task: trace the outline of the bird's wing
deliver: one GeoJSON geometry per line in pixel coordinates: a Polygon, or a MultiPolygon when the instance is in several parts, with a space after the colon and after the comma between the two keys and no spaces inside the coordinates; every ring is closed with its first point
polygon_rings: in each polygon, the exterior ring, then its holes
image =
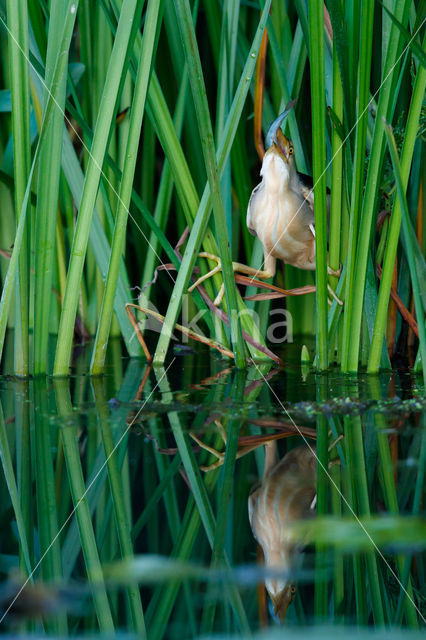
{"type": "Polygon", "coordinates": [[[252,235],[256,237],[257,235],[256,231],[252,228],[250,222],[252,218],[252,209],[254,206],[254,201],[259,190],[262,184],[262,182],[261,182],[254,188],[251,194],[248,205],[247,212],[247,217],[246,221],[248,230],[252,235]]]}
{"type": "Polygon", "coordinates": [[[259,482],[253,486],[250,492],[248,499],[248,511],[249,521],[253,531],[254,525],[254,513],[257,503],[261,486],[259,482]]]}
{"type": "MultiPolygon", "coordinates": [[[[300,179],[301,191],[302,195],[311,209],[314,212],[314,200],[313,181],[312,177],[304,174],[298,173],[299,181],[300,179]]],[[[329,216],[331,196],[330,191],[327,186],[327,193],[326,197],[327,203],[327,213],[329,216]]]]}
{"type": "Polygon", "coordinates": [[[301,193],[303,197],[306,201],[313,212],[314,210],[314,203],[313,182],[312,177],[304,174],[298,173],[298,177],[300,182],[301,193]]]}

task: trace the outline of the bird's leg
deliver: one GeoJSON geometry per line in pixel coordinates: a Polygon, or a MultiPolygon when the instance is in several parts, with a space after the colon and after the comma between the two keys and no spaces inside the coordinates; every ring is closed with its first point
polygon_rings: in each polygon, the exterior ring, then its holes
{"type": "MultiPolygon", "coordinates": [[[[237,272],[246,275],[252,276],[262,280],[267,279],[273,276],[275,272],[271,273],[266,269],[262,271],[244,264],[236,262],[232,262],[232,266],[234,273],[237,272]]],[[[190,294],[196,287],[209,278],[222,270],[221,260],[218,256],[205,252],[201,252],[198,257],[206,258],[217,262],[217,266],[206,274],[202,276],[193,284],[187,289],[190,294]]],[[[223,282],[214,301],[214,306],[219,306],[223,298],[225,290],[224,286],[223,282]]]]}
{"type": "MultiPolygon", "coordinates": [[[[341,306],[343,306],[343,301],[339,298],[338,297],[330,285],[331,284],[327,284],[328,291],[331,297],[341,306]]],[[[329,304],[332,304],[332,301],[329,299],[328,298],[329,304]]]]}
{"type": "MultiPolygon", "coordinates": [[[[342,268],[340,266],[339,269],[335,270],[330,267],[328,263],[327,264],[327,274],[338,278],[340,277],[342,272],[342,268]]],[[[316,237],[315,228],[316,227],[312,224],[309,225],[310,230],[314,237],[316,237]]]]}
{"type": "MultiPolygon", "coordinates": [[[[329,453],[335,448],[339,441],[340,441],[344,438],[343,434],[340,434],[328,447],[328,451],[329,453]]],[[[328,462],[328,467],[329,469],[333,466],[337,464],[341,464],[340,458],[338,457],[333,459],[328,462]]],[[[331,436],[331,429],[327,435],[331,436]]]]}
{"type": "Polygon", "coordinates": [[[269,471],[273,469],[276,465],[278,461],[278,452],[276,440],[265,441],[265,453],[264,474],[265,477],[269,471]]]}
{"type": "MultiPolygon", "coordinates": [[[[191,438],[203,449],[215,456],[218,460],[214,463],[208,466],[202,466],[201,469],[206,472],[217,468],[223,464],[225,455],[223,452],[220,452],[201,441],[194,433],[190,432],[191,438]]],[[[227,438],[226,433],[220,421],[214,420],[215,424],[218,429],[221,436],[226,446],[227,438]]]]}
{"type": "Polygon", "coordinates": [[[339,441],[343,439],[343,434],[340,434],[329,446],[328,448],[328,452],[331,452],[334,447],[336,446],[339,441]]]}
{"type": "MultiPolygon", "coordinates": [[[[341,306],[343,306],[343,302],[339,299],[330,285],[331,284],[327,284],[328,291],[331,297],[341,306]]],[[[333,270],[327,263],[327,274],[337,277],[340,277],[341,273],[341,269],[337,270],[333,270]]],[[[314,237],[316,236],[315,231],[315,226],[312,224],[310,224],[309,227],[314,237]]],[[[328,301],[331,306],[332,302],[328,297],[328,301]]]]}
{"type": "Polygon", "coordinates": [[[221,270],[221,261],[219,257],[212,254],[205,252],[199,253],[199,257],[204,257],[217,262],[217,266],[210,271],[206,274],[202,276],[192,285],[188,288],[188,292],[191,292],[198,286],[203,282],[217,273],[221,270]]]}
{"type": "MultiPolygon", "coordinates": [[[[209,472],[218,468],[225,462],[225,452],[221,452],[206,444],[197,436],[191,432],[190,433],[191,438],[203,449],[207,451],[216,457],[217,461],[207,466],[201,464],[200,469],[205,472],[209,472]]],[[[257,443],[250,445],[246,445],[238,448],[236,455],[236,459],[240,458],[260,447],[262,444],[257,443]]],[[[227,441],[225,430],[219,421],[215,419],[215,423],[219,430],[225,445],[227,441]]]]}

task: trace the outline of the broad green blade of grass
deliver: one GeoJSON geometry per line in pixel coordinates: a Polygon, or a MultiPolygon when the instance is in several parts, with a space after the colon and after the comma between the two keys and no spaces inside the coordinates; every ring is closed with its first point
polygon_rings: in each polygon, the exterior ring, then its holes
{"type": "MultiPolygon", "coordinates": [[[[147,523],[162,496],[170,481],[174,477],[178,471],[181,462],[180,457],[177,453],[172,462],[171,462],[150,498],[143,511],[134,525],[132,531],[133,540],[137,538],[141,531],[147,523]]],[[[175,528],[175,532],[179,531],[175,528]]]]}
{"type": "MultiPolygon", "coordinates": [[[[330,0],[328,7],[333,33],[333,58],[334,56],[333,69],[337,60],[340,73],[340,88],[342,104],[342,108],[345,114],[344,120],[342,115],[340,119],[343,124],[344,121],[348,131],[352,122],[351,114],[354,106],[350,100],[349,81],[350,83],[349,70],[350,59],[349,61],[350,49],[348,38],[348,24],[345,20],[344,12],[345,8],[345,4],[350,5],[350,3],[343,3],[342,0],[330,0]]],[[[334,92],[334,80],[333,82],[333,94],[334,92]]]]}
{"type": "MultiPolygon", "coordinates": [[[[27,215],[21,210],[25,197],[25,190],[30,174],[31,158],[30,135],[30,101],[28,59],[28,19],[27,0],[7,0],[7,11],[9,59],[11,86],[13,146],[15,190],[15,207],[17,224],[21,215],[27,215]]],[[[30,235],[28,227],[24,233],[19,258],[19,276],[16,282],[15,297],[15,374],[25,376],[29,375],[29,281],[30,259],[30,235]]]]}
{"type": "Polygon", "coordinates": [[[90,368],[92,374],[98,374],[102,372],[104,363],[113,310],[115,294],[126,233],[128,210],[130,203],[140,135],[147,91],[153,57],[154,41],[159,10],[160,10],[161,0],[149,0],[143,35],[139,62],[130,120],[129,134],[123,169],[117,208],[110,260],[104,295],[90,368]]]}
{"type": "MultiPolygon", "coordinates": [[[[193,219],[198,208],[199,200],[196,189],[181,146],[174,129],[172,120],[156,72],[153,70],[148,90],[146,110],[171,166],[177,190],[189,224],[193,219]]],[[[142,43],[141,35],[138,34],[135,41],[135,52],[137,57],[133,59],[134,73],[137,66],[137,61],[142,43]]],[[[119,16],[122,10],[123,0],[113,0],[114,11],[119,16]]],[[[109,15],[110,28],[114,34],[115,27],[109,15]]]]}
{"type": "Polygon", "coordinates": [[[212,124],[210,118],[202,68],[189,4],[188,0],[176,0],[175,5],[186,57],[191,87],[196,110],[205,163],[210,187],[217,239],[222,268],[232,343],[236,366],[240,368],[246,367],[245,350],[238,313],[236,288],[234,279],[230,249],[230,243],[227,232],[225,213],[220,186],[220,176],[217,165],[214,145],[212,124]]]}
{"type": "MultiPolygon", "coordinates": [[[[387,15],[397,27],[403,36],[405,42],[411,49],[413,53],[418,60],[420,66],[424,68],[426,67],[426,54],[424,49],[416,39],[415,37],[418,33],[418,24],[414,26],[415,34],[414,36],[398,21],[390,10],[383,4],[384,11],[387,15]]],[[[424,14],[422,17],[424,18],[424,14]]]]}
{"type": "MultiPolygon", "coordinates": [[[[386,516],[382,515],[359,518],[358,522],[351,518],[333,518],[329,516],[315,519],[311,522],[299,521],[293,525],[292,529],[297,536],[307,535],[310,541],[328,544],[342,551],[350,552],[352,550],[370,552],[374,547],[372,541],[377,542],[377,548],[393,546],[396,539],[402,545],[408,548],[412,545],[418,545],[424,550],[424,534],[426,530],[424,519],[410,516],[398,517],[391,515],[386,516]]],[[[366,584],[364,573],[362,586],[365,596],[366,584]]],[[[371,593],[366,593],[369,598],[371,593]]]]}
{"type": "Polygon", "coordinates": [[[348,246],[346,263],[347,269],[345,295],[345,312],[343,318],[343,329],[342,370],[347,371],[350,343],[354,340],[351,331],[351,318],[353,301],[354,297],[359,297],[359,293],[354,288],[354,271],[357,254],[358,238],[360,226],[360,209],[363,192],[367,129],[369,99],[372,51],[372,44],[374,9],[374,0],[362,0],[362,13],[360,43],[360,51],[357,98],[355,142],[351,198],[348,246]]]}
{"type": "MultiPolygon", "coordinates": [[[[31,427],[30,416],[29,380],[23,380],[16,383],[15,409],[16,449],[16,458],[17,462],[16,469],[17,488],[19,493],[22,513],[26,534],[26,539],[30,541],[34,527],[33,506],[32,483],[32,472],[30,432],[31,427]]],[[[27,569],[25,554],[25,546],[20,547],[20,569],[25,573],[27,569]]],[[[31,564],[33,559],[33,549],[29,548],[31,564]]]]}
{"type": "MultiPolygon", "coordinates": [[[[370,514],[370,505],[364,450],[364,443],[361,423],[361,419],[355,415],[348,423],[350,431],[345,433],[345,437],[350,438],[351,444],[351,463],[349,467],[349,471],[353,476],[353,484],[357,501],[358,508],[356,513],[363,517],[369,518],[370,514]]],[[[374,621],[377,626],[383,626],[385,622],[379,576],[378,563],[374,548],[366,554],[366,562],[369,581],[370,595],[374,621]]],[[[374,543],[374,538],[370,537],[369,541],[370,545],[374,543]]]]}
{"type": "MultiPolygon", "coordinates": [[[[336,620],[343,624],[344,618],[345,583],[344,581],[344,557],[337,551],[335,551],[333,561],[334,561],[333,590],[334,614],[336,620]]],[[[333,482],[330,482],[331,500],[332,512],[335,517],[342,518],[342,509],[341,494],[342,490],[341,477],[341,473],[339,465],[335,464],[329,468],[329,473],[333,482]]]]}
{"type": "MultiPolygon", "coordinates": [[[[158,80],[153,72],[148,90],[148,101],[146,109],[155,126],[157,134],[170,159],[170,163],[178,192],[183,199],[183,204],[185,212],[192,224],[192,207],[198,208],[198,197],[184,156],[173,126],[158,80]]],[[[143,219],[154,233],[173,264],[178,267],[179,261],[170,244],[137,193],[133,189],[132,200],[134,205],[142,215],[143,219]]],[[[120,322],[120,326],[130,355],[139,355],[140,351],[124,310],[124,305],[131,296],[128,287],[123,303],[116,296],[115,305],[115,312],[120,322]]],[[[105,260],[105,249],[98,248],[99,242],[104,235],[95,211],[90,234],[90,238],[101,272],[106,275],[108,261],[105,260]],[[98,240],[94,238],[95,229],[97,229],[98,240]]],[[[65,138],[65,144],[69,151],[67,156],[74,167],[73,174],[67,173],[69,183],[74,185],[73,190],[73,196],[78,206],[80,201],[83,181],[79,177],[81,170],[77,162],[76,155],[69,142],[65,138]],[[81,186],[75,184],[76,179],[81,186]]],[[[92,141],[92,135],[90,129],[75,110],[71,104],[67,102],[67,107],[73,115],[88,137],[88,141],[92,141]]],[[[216,253],[217,249],[213,236],[208,229],[205,238],[205,248],[211,252],[216,253]]],[[[106,160],[113,169],[117,178],[121,177],[121,172],[108,156],[106,160]]],[[[197,291],[195,293],[198,306],[206,308],[197,291]]],[[[121,275],[119,282],[123,279],[121,275]]]]}
{"type": "MultiPolygon", "coordinates": [[[[374,331],[368,365],[368,371],[374,373],[378,372],[381,347],[386,326],[386,318],[395,260],[399,238],[402,216],[402,212],[399,196],[395,201],[390,221],[390,225],[385,253],[374,331]]],[[[419,120],[426,84],[426,69],[419,65],[416,77],[410,109],[405,130],[404,140],[401,158],[401,173],[402,185],[405,193],[407,185],[418,128],[419,120]]]]}
{"type": "MultiPolygon", "coordinates": [[[[179,417],[178,412],[169,412],[169,418],[171,427],[194,498],[197,505],[207,538],[214,554],[214,547],[216,527],[216,521],[209,498],[206,485],[201,477],[201,473],[193,452],[189,436],[182,428],[179,417]]],[[[248,631],[248,624],[245,610],[242,604],[241,597],[237,589],[231,587],[229,597],[236,616],[239,620],[243,630],[248,631]]],[[[171,394],[166,372],[163,368],[155,368],[155,374],[158,381],[158,385],[162,393],[162,401],[166,402],[171,400],[171,394]]],[[[224,553],[223,559],[229,568],[229,561],[224,553]]]]}
{"type": "Polygon", "coordinates": [[[110,61],[95,129],[92,147],[85,178],[84,187],[71,250],[71,255],[67,278],[67,282],[61,315],[54,369],[54,375],[67,375],[69,371],[75,320],[77,309],[81,281],[92,219],[102,167],[107,146],[122,74],[130,39],[132,34],[133,20],[137,20],[142,7],[137,5],[136,0],[124,0],[110,61]]]}
{"type": "MultiPolygon", "coordinates": [[[[222,134],[226,119],[232,99],[235,80],[235,63],[238,28],[238,23],[240,12],[240,1],[227,0],[223,6],[220,47],[220,55],[218,71],[218,90],[214,136],[217,141],[222,134]]],[[[233,211],[231,189],[231,157],[226,164],[221,179],[221,192],[226,224],[226,228],[230,246],[231,257],[234,251],[233,224],[232,215],[233,211]]]]}
{"type": "MultiPolygon", "coordinates": [[[[147,617],[152,623],[150,630],[154,637],[162,637],[179,590],[179,583],[174,583],[156,591],[147,611],[147,617]]],[[[182,559],[189,559],[201,522],[199,510],[195,507],[192,495],[187,502],[185,513],[182,519],[181,526],[175,540],[171,556],[182,559]]],[[[218,473],[209,473],[205,479],[206,491],[211,495],[216,485],[218,477],[218,473]]],[[[223,391],[219,385],[207,399],[211,402],[219,402],[223,397],[223,391]]],[[[200,413],[195,422],[202,416],[200,413]]],[[[196,428],[196,423],[192,428],[196,428]]]]}
{"type": "MultiPolygon", "coordinates": [[[[333,127],[332,134],[332,175],[330,217],[329,248],[329,266],[334,270],[338,270],[340,265],[341,255],[341,228],[342,206],[343,172],[343,145],[346,143],[339,133],[337,127],[333,127]]],[[[343,122],[343,91],[341,77],[338,64],[336,48],[334,46],[333,51],[333,110],[340,122],[343,122]]],[[[337,284],[337,278],[330,277],[330,284],[335,291],[337,284]]]]}
{"type": "MultiPolygon", "coordinates": [[[[174,184],[170,164],[167,158],[164,163],[153,216],[155,221],[163,232],[167,223],[167,218],[170,213],[170,208],[174,184]]],[[[153,280],[155,267],[159,260],[158,255],[160,245],[158,235],[152,229],[148,241],[151,248],[147,255],[141,280],[141,287],[142,287],[153,280]]],[[[184,114],[189,102],[187,98],[188,78],[186,71],[181,82],[174,117],[174,121],[176,132],[179,138],[182,129],[184,114]]],[[[147,295],[151,296],[151,291],[147,295]]]]}
{"type": "MultiPolygon", "coordinates": [[[[77,434],[75,428],[65,425],[62,431],[62,440],[69,481],[70,488],[81,540],[81,546],[85,561],[88,580],[93,589],[93,599],[101,632],[114,633],[114,625],[103,579],[103,571],[101,566],[88,504],[77,440],[77,434]]],[[[59,415],[64,417],[72,411],[68,380],[54,380],[54,385],[57,407],[59,415]]]]}
{"type": "MultiPolygon", "coordinates": [[[[154,357],[154,361],[159,364],[164,363],[171,336],[170,328],[174,327],[181,305],[182,294],[186,289],[202,241],[206,230],[211,207],[209,190],[208,185],[203,194],[199,210],[195,219],[179,271],[170,303],[168,307],[163,330],[159,339],[154,357]]],[[[219,142],[219,147],[217,152],[219,173],[220,174],[230,150],[254,71],[257,55],[270,6],[270,0],[262,13],[253,43],[231,106],[223,136],[219,142]]]]}
{"type": "Polygon", "coordinates": [[[423,379],[426,384],[426,340],[425,317],[425,308],[423,304],[422,297],[425,291],[425,284],[424,271],[422,270],[418,273],[414,256],[416,252],[414,246],[417,241],[411,227],[411,222],[406,199],[404,186],[404,182],[397,150],[391,127],[385,123],[385,131],[394,170],[399,203],[402,213],[402,225],[407,259],[409,267],[411,279],[418,326],[423,379]]]}
{"type": "Polygon", "coordinates": [[[7,485],[10,498],[14,512],[21,548],[25,563],[25,571],[29,577],[32,572],[28,542],[24,520],[21,508],[20,499],[11,457],[2,407],[0,403],[0,454],[5,480],[7,485]]]}
{"type": "MultiPolygon", "coordinates": [[[[117,454],[109,420],[109,408],[103,393],[102,382],[99,378],[92,381],[94,392],[95,400],[98,411],[100,429],[107,463],[109,483],[111,490],[115,518],[122,558],[131,560],[133,556],[133,547],[130,534],[131,526],[126,509],[123,492],[123,484],[121,480],[120,468],[117,459],[117,454]]],[[[146,637],[146,631],[139,589],[131,585],[127,590],[134,631],[141,637],[146,637]]]]}
{"type": "MultiPolygon", "coordinates": [[[[140,354],[140,350],[135,339],[125,311],[125,305],[128,301],[130,296],[130,289],[126,270],[122,261],[114,302],[114,310],[120,326],[123,338],[130,356],[136,356],[140,354]]],[[[77,208],[80,208],[82,190],[84,183],[84,176],[68,133],[64,132],[62,167],[77,208]]],[[[110,253],[110,247],[98,213],[95,207],[89,235],[89,240],[97,261],[98,266],[103,276],[106,277],[110,253]]]]}
{"type": "MultiPolygon", "coordinates": [[[[401,59],[400,46],[400,33],[396,25],[392,24],[382,79],[369,161],[364,195],[362,201],[359,228],[359,241],[357,247],[352,289],[356,293],[351,304],[347,306],[346,313],[350,320],[350,329],[346,334],[347,346],[347,357],[343,362],[343,371],[358,371],[358,363],[360,344],[362,313],[368,260],[370,248],[374,215],[376,211],[378,186],[382,170],[385,138],[383,118],[391,120],[392,116],[391,109],[392,103],[395,99],[395,91],[401,59]]],[[[395,5],[395,18],[406,25],[410,4],[409,0],[404,0],[395,5]]]]}
{"type": "MultiPolygon", "coordinates": [[[[380,463],[380,476],[383,488],[383,493],[387,510],[390,514],[399,515],[398,500],[393,467],[387,431],[387,423],[385,417],[379,413],[374,416],[377,437],[378,451],[378,455],[380,463]]],[[[418,628],[417,616],[413,598],[413,593],[411,581],[407,575],[404,592],[406,596],[404,603],[404,607],[408,625],[412,628],[418,628]]],[[[377,377],[372,376],[369,381],[369,386],[372,392],[371,396],[379,401],[381,398],[381,392],[377,377]]],[[[396,562],[398,569],[398,580],[403,579],[405,559],[404,555],[400,554],[396,558],[396,562]]]]}
{"type": "MultiPolygon", "coordinates": [[[[162,146],[170,163],[176,187],[188,223],[191,227],[200,204],[193,180],[181,146],[174,130],[173,123],[155,71],[152,76],[148,92],[148,99],[146,107],[147,113],[153,124],[162,146]]],[[[246,94],[246,83],[250,81],[252,73],[251,66],[255,64],[255,59],[248,60],[243,71],[242,80],[246,71],[245,81],[241,81],[231,108],[231,113],[236,107],[239,116],[243,105],[246,94]]],[[[155,356],[155,362],[163,364],[167,348],[159,350],[159,345],[167,344],[170,336],[169,325],[165,322],[155,356]]],[[[203,249],[217,255],[217,244],[210,229],[206,226],[203,232],[203,249]]],[[[256,333],[256,328],[251,318],[243,314],[241,320],[244,329],[249,333],[256,333]]],[[[204,202],[202,206],[203,210],[207,203],[208,211],[203,214],[210,215],[209,188],[207,184],[204,202]]],[[[227,144],[231,142],[235,134],[235,130],[225,127],[227,144]]],[[[264,357],[262,353],[257,351],[253,346],[249,345],[252,357],[264,357]]],[[[221,275],[215,275],[213,278],[218,290],[222,282],[221,275]]],[[[222,323],[217,323],[216,333],[223,334],[222,323]]],[[[192,251],[194,264],[201,243],[199,240],[197,251],[192,251]]],[[[235,117],[227,119],[236,127],[239,119],[235,117]]],[[[239,311],[244,310],[244,305],[238,295],[239,311]]],[[[121,4],[121,0],[114,0],[117,11],[121,4]]],[[[182,295],[180,294],[177,300],[178,310],[180,306],[182,295]]],[[[253,45],[250,52],[256,54],[257,48],[253,45]]],[[[137,37],[136,42],[136,51],[140,45],[137,37]]],[[[223,167],[226,161],[226,153],[223,158],[223,167]]],[[[256,42],[258,37],[259,29],[256,33],[256,42]]],[[[212,286],[207,282],[206,287],[212,286]]],[[[110,26],[114,31],[114,24],[110,26]]],[[[222,166],[220,160],[218,166],[222,166]]]]}
{"type": "MultiPolygon", "coordinates": [[[[55,231],[57,218],[59,183],[62,149],[62,142],[67,74],[63,73],[56,91],[55,106],[46,133],[46,137],[41,150],[38,172],[37,191],[37,202],[35,228],[35,245],[37,249],[35,256],[34,327],[34,374],[46,373],[48,362],[47,355],[52,303],[52,285],[54,280],[55,262],[55,231]]],[[[49,18],[49,26],[44,84],[44,109],[47,105],[49,94],[53,88],[54,72],[57,59],[61,54],[61,27],[65,19],[66,4],[61,3],[53,3],[49,18]]]]}
{"type": "MultiPolygon", "coordinates": [[[[328,422],[325,416],[319,415],[316,420],[317,440],[316,444],[317,466],[316,499],[316,507],[318,518],[328,513],[328,422]]],[[[324,579],[325,559],[325,549],[324,545],[316,544],[315,574],[314,609],[317,619],[324,621],[327,616],[329,593],[328,582],[324,579]]],[[[319,381],[317,388],[317,401],[322,402],[327,398],[327,388],[323,380],[319,381]]]]}
{"type": "MultiPolygon", "coordinates": [[[[215,519],[208,495],[204,484],[202,480],[200,471],[191,446],[189,435],[182,428],[179,417],[178,412],[170,412],[168,416],[173,433],[191,489],[198,507],[208,540],[213,547],[215,524],[215,519]]],[[[155,373],[157,380],[158,387],[162,393],[162,401],[166,403],[172,401],[172,396],[169,383],[167,379],[166,372],[163,368],[155,368],[155,373]]]]}
{"type": "MultiPolygon", "coordinates": [[[[47,127],[51,118],[57,96],[57,92],[60,85],[60,79],[65,72],[66,60],[65,56],[60,56],[57,60],[52,85],[53,89],[48,98],[43,115],[43,120],[28,179],[20,215],[18,217],[19,222],[16,233],[13,249],[5,282],[3,288],[0,303],[0,358],[3,352],[4,341],[8,315],[14,286],[17,268],[17,264],[21,249],[25,226],[28,202],[30,197],[32,182],[35,170],[38,164],[41,147],[45,139],[47,127]]],[[[67,51],[71,40],[75,19],[77,3],[69,0],[67,6],[66,16],[62,33],[62,50],[67,51]],[[70,11],[73,6],[74,10],[70,11]]]]}
{"type": "MultiPolygon", "coordinates": [[[[45,421],[45,416],[48,412],[47,402],[48,398],[46,378],[39,378],[34,381],[32,402],[32,406],[38,409],[34,410],[33,421],[33,427],[31,435],[33,450],[35,454],[35,471],[38,531],[40,550],[41,570],[44,582],[51,582],[60,581],[63,575],[61,561],[59,531],[54,472],[52,456],[53,443],[49,420],[45,421]]],[[[62,613],[45,622],[51,632],[63,634],[67,634],[67,623],[65,615],[62,613]]],[[[58,434],[55,428],[52,432],[58,434]]]]}
{"type": "Polygon", "coordinates": [[[310,51],[312,118],[313,164],[314,195],[315,201],[315,234],[316,256],[316,302],[317,324],[317,342],[318,366],[320,370],[325,370],[328,365],[328,342],[327,319],[328,310],[327,295],[327,221],[326,198],[326,178],[325,174],[326,166],[325,117],[325,72],[324,49],[324,4],[318,0],[310,0],[309,7],[310,51]]]}
{"type": "MultiPolygon", "coordinates": [[[[211,569],[221,566],[225,558],[225,547],[226,535],[229,523],[230,508],[234,485],[236,458],[238,449],[238,440],[240,432],[241,421],[239,417],[235,420],[229,420],[223,426],[227,434],[225,455],[222,472],[219,476],[217,518],[213,541],[211,569]]],[[[213,596],[207,595],[206,602],[202,616],[201,629],[203,634],[212,633],[216,610],[216,604],[213,596]]],[[[244,398],[245,380],[245,374],[238,370],[232,397],[235,402],[242,402],[244,398]]],[[[226,593],[230,588],[225,585],[226,593]]]]}
{"type": "MultiPolygon", "coordinates": [[[[363,333],[363,341],[366,346],[366,356],[364,364],[366,364],[373,334],[377,307],[377,296],[376,275],[371,257],[369,258],[368,263],[365,294],[364,299],[364,314],[365,330],[363,333]]],[[[392,369],[388,351],[386,345],[386,341],[382,338],[382,344],[380,366],[384,369],[392,369]]]]}
{"type": "MultiPolygon", "coordinates": [[[[90,515],[93,516],[100,500],[107,480],[107,472],[105,464],[105,457],[103,447],[99,446],[90,472],[86,481],[86,490],[90,485],[90,491],[87,492],[87,499],[90,515]]],[[[62,561],[64,576],[67,580],[71,576],[78,558],[81,548],[78,519],[74,516],[67,530],[64,542],[62,546],[62,561]]]]}
{"type": "MultiPolygon", "coordinates": [[[[348,589],[352,587],[352,581],[355,594],[355,608],[358,624],[364,625],[367,624],[368,616],[366,599],[365,578],[365,566],[362,557],[353,551],[351,571],[347,577],[346,584],[348,589]]],[[[356,508],[355,483],[356,479],[354,475],[351,471],[354,465],[353,456],[352,442],[350,438],[344,437],[345,455],[348,471],[343,476],[343,483],[345,500],[343,506],[344,515],[353,519],[353,512],[356,512],[356,508]]],[[[350,433],[350,417],[344,417],[344,432],[350,433]]]]}

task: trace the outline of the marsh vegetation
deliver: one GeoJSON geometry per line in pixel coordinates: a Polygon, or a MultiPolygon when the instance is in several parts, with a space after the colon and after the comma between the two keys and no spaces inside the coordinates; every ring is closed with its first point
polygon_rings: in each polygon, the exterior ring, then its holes
{"type": "MultiPolygon", "coordinates": [[[[425,2],[419,0],[375,1],[117,0],[1,0],[0,5],[0,362],[0,520],[0,626],[11,633],[65,636],[122,634],[159,638],[206,637],[218,633],[247,635],[274,623],[263,584],[281,579],[291,597],[284,621],[290,633],[309,624],[311,635],[350,634],[353,627],[414,631],[424,626],[424,521],[422,517],[425,454],[426,304],[424,181],[425,2]],[[315,203],[315,272],[278,262],[273,282],[256,278],[263,266],[265,248],[246,228],[248,198],[259,179],[269,125],[288,104],[293,105],[281,127],[298,171],[312,180],[315,203]],[[267,486],[271,451],[285,465],[297,447],[308,447],[315,460],[313,475],[296,474],[311,498],[290,524],[283,567],[265,566],[246,512],[250,492],[257,482],[267,486]],[[232,262],[251,266],[250,276],[234,270],[232,262]],[[197,286],[192,286],[212,269],[216,272],[197,286]]],[[[276,482],[287,491],[293,481],[286,476],[276,482]]]]}

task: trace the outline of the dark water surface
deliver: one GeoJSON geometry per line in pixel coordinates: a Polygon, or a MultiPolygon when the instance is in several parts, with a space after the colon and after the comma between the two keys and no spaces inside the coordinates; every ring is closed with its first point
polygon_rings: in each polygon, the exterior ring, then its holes
{"type": "Polygon", "coordinates": [[[385,628],[396,636],[424,628],[425,608],[424,586],[426,529],[422,511],[426,451],[424,390],[419,379],[406,371],[376,376],[342,377],[337,370],[321,376],[299,366],[300,349],[288,347],[283,370],[256,364],[243,373],[205,351],[173,355],[164,369],[148,369],[142,362],[122,359],[119,345],[112,346],[107,375],[95,380],[86,375],[90,354],[84,350],[77,355],[70,379],[22,381],[5,376],[0,379],[0,446],[2,467],[0,485],[0,633],[61,636],[144,636],[152,639],[210,637],[215,634],[302,637],[349,637],[358,626],[360,635],[382,636],[385,628]]]}

